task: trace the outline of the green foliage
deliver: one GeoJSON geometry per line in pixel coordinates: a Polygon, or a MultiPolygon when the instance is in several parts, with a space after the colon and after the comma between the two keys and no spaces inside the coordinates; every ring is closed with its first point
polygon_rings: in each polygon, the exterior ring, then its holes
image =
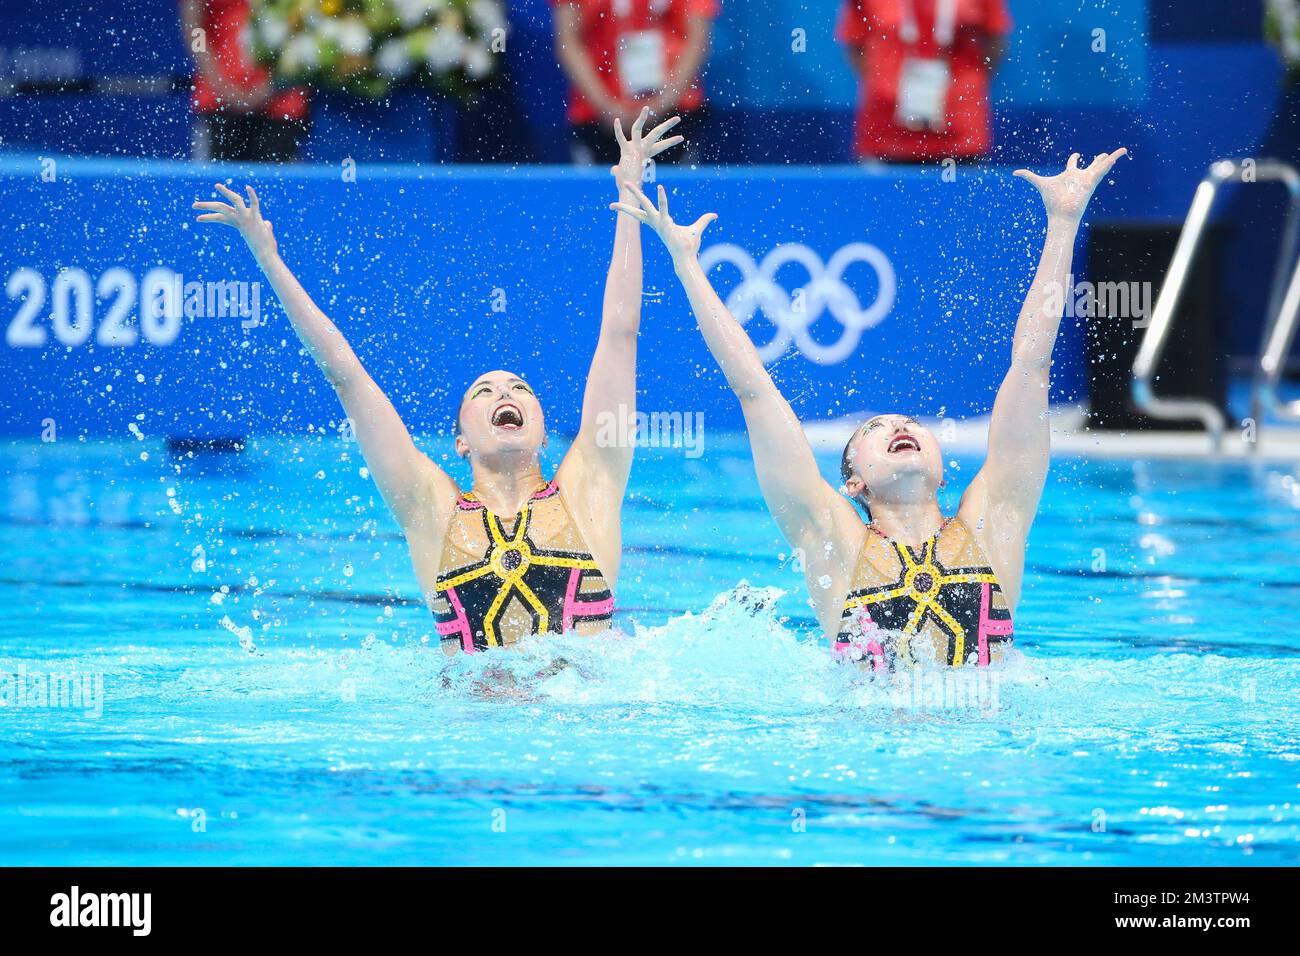
{"type": "Polygon", "coordinates": [[[385,97],[396,84],[419,82],[458,96],[470,95],[495,72],[495,57],[504,51],[506,23],[500,0],[253,0],[251,33],[254,57],[270,68],[276,81],[341,89],[372,99],[385,97]]]}

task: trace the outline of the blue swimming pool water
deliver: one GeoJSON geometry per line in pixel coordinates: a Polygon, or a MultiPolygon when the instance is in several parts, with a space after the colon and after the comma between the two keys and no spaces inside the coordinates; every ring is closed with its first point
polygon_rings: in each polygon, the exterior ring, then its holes
{"type": "MultiPolygon", "coordinates": [[[[403,543],[366,478],[355,446],[328,437],[254,442],[243,455],[177,459],[155,440],[0,445],[0,672],[0,864],[1289,864],[1300,858],[1300,466],[1056,460],[1033,538],[1016,636],[1024,654],[979,686],[917,682],[894,687],[834,665],[813,630],[803,587],[756,495],[748,456],[738,439],[710,435],[705,456],[692,460],[671,449],[641,450],[626,511],[621,636],[537,641],[523,651],[449,660],[427,642],[434,629],[418,602],[403,543]],[[37,707],[15,697],[16,673],[29,694],[47,674],[90,677],[91,696],[78,707],[37,707]]],[[[971,474],[972,462],[956,461],[950,486],[971,474]]]]}

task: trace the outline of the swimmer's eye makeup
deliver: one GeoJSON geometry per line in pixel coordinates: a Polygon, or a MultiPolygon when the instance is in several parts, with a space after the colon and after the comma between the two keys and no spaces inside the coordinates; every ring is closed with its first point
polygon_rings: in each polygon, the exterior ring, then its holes
{"type": "MultiPolygon", "coordinates": [[[[492,385],[486,382],[471,388],[469,394],[469,398],[473,399],[478,397],[486,392],[490,393],[492,390],[492,385]]],[[[534,394],[532,389],[525,383],[521,381],[516,381],[511,387],[515,389],[521,389],[529,394],[534,394]]]]}
{"type": "MultiPolygon", "coordinates": [[[[865,435],[879,427],[883,427],[885,423],[883,419],[872,419],[863,426],[861,434],[865,435]]],[[[916,419],[908,417],[904,419],[904,423],[921,427],[920,424],[916,419]]]]}

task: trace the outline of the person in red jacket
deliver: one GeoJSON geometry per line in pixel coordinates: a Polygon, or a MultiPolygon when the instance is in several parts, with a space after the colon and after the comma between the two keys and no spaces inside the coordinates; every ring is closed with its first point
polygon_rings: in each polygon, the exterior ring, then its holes
{"type": "Polygon", "coordinates": [[[296,159],[301,141],[306,134],[309,111],[308,91],[301,87],[277,89],[271,85],[269,71],[253,62],[248,39],[251,16],[248,0],[180,0],[183,38],[196,63],[192,101],[197,120],[193,148],[193,158],[203,160],[260,161],[288,162],[296,159]]]}
{"type": "MultiPolygon", "coordinates": [[[[719,0],[554,0],[556,55],[570,82],[568,120],[573,130],[573,161],[582,164],[618,162],[618,153],[608,131],[615,117],[630,125],[644,105],[656,116],[678,113],[696,120],[697,128],[706,104],[698,76],[707,56],[712,23],[719,13],[719,0]]],[[[685,163],[699,160],[689,143],[677,159],[685,163]]]]}
{"type": "Polygon", "coordinates": [[[991,77],[1004,52],[1004,39],[1013,27],[1004,0],[844,0],[835,36],[844,45],[861,84],[854,136],[854,153],[863,160],[903,162],[980,157],[990,150],[992,142],[989,90],[991,77]]]}

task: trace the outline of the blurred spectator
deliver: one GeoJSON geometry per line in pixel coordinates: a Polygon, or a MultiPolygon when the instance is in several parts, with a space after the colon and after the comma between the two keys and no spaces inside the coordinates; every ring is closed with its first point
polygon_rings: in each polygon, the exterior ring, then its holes
{"type": "Polygon", "coordinates": [[[836,36],[845,45],[860,88],[854,143],[855,155],[864,160],[903,162],[983,156],[991,147],[990,79],[1005,50],[1004,39],[1013,27],[1004,0],[843,0],[836,36]]]}
{"type": "MultiPolygon", "coordinates": [[[[570,82],[568,119],[573,129],[573,161],[583,164],[615,164],[620,154],[612,132],[613,117],[622,117],[626,130],[644,105],[649,105],[655,118],[662,119],[674,114],[690,115],[696,120],[689,129],[698,131],[707,105],[698,77],[707,55],[713,19],[719,14],[719,0],[553,0],[557,56],[570,82]]],[[[689,133],[683,151],[663,154],[666,161],[675,154],[678,162],[699,161],[689,133]]]]}
{"type": "Polygon", "coordinates": [[[196,119],[192,148],[194,160],[269,161],[289,162],[295,159],[307,130],[309,101],[306,88],[274,89],[268,71],[254,63],[249,42],[250,13],[249,0],[180,0],[183,38],[196,63],[192,101],[196,119]]]}

